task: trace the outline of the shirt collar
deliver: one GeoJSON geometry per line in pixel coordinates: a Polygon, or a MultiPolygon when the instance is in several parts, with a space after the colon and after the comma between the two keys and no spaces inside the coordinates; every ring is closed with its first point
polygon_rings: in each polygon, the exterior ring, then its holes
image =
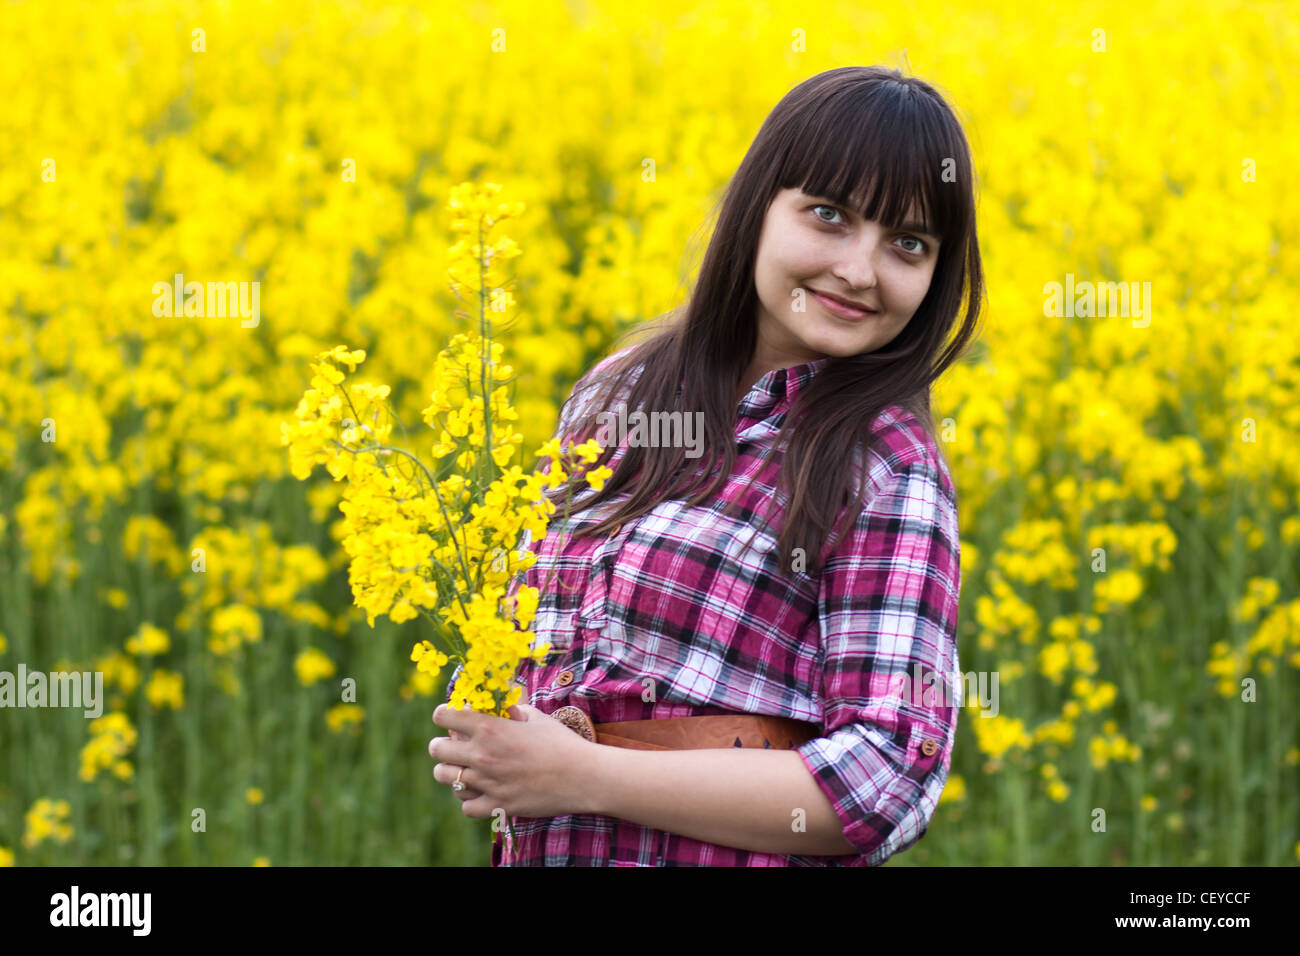
{"type": "Polygon", "coordinates": [[[755,382],[741,403],[742,411],[751,418],[761,418],[783,406],[787,408],[792,405],[799,391],[809,383],[816,373],[829,363],[830,357],[823,357],[806,363],[768,371],[755,382]]]}

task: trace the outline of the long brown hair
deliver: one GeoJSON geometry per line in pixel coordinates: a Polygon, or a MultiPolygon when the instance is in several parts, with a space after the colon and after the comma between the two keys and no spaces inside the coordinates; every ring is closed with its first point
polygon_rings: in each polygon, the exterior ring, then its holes
{"type": "MultiPolygon", "coordinates": [[[[833,357],[799,393],[773,444],[791,441],[781,463],[778,492],[788,495],[787,516],[777,544],[779,554],[789,555],[797,535],[814,573],[823,564],[822,553],[857,516],[866,490],[867,469],[862,467],[856,491],[849,480],[879,412],[896,403],[914,414],[933,438],[930,386],[957,359],[973,336],[983,294],[983,275],[976,233],[972,161],[960,123],[941,95],[927,83],[881,66],[832,68],[806,80],[786,94],[767,117],[723,195],[718,220],[684,313],[609,366],[597,384],[597,396],[576,419],[569,435],[576,441],[598,433],[596,416],[636,377],[624,399],[628,410],[703,410],[703,459],[684,472],[685,448],[630,446],[600,493],[576,484],[573,514],[629,491],[629,497],[601,522],[575,534],[603,535],[668,498],[691,496],[692,507],[716,494],[736,463],[734,394],[755,353],[758,304],[754,267],[766,211],[778,190],[799,186],[896,229],[915,202],[941,243],[928,293],[904,329],[883,348],[850,357],[833,357]],[[964,301],[966,319],[948,342],[964,301]],[[841,525],[831,526],[847,504],[841,525]]],[[[609,446],[594,467],[609,462],[617,447],[609,446]]],[[[568,482],[547,493],[558,504],[568,482]]]]}

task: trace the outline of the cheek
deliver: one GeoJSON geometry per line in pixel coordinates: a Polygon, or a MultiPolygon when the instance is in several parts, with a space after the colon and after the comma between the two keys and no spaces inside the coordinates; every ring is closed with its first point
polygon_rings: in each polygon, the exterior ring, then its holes
{"type": "Polygon", "coordinates": [[[799,282],[803,276],[824,271],[827,257],[824,246],[819,237],[804,230],[789,228],[773,235],[768,260],[776,270],[788,277],[790,281],[799,282]]]}
{"type": "Polygon", "coordinates": [[[930,277],[914,269],[900,269],[890,277],[888,292],[891,309],[909,316],[915,311],[928,293],[930,277]]]}
{"type": "Polygon", "coordinates": [[[789,295],[792,283],[797,283],[799,274],[795,265],[790,260],[785,250],[777,248],[770,248],[767,255],[758,259],[756,281],[757,287],[762,297],[768,301],[769,306],[779,307],[789,295]]]}
{"type": "Polygon", "coordinates": [[[911,313],[907,313],[904,317],[894,320],[885,331],[884,335],[890,340],[897,336],[911,321],[911,313]]]}

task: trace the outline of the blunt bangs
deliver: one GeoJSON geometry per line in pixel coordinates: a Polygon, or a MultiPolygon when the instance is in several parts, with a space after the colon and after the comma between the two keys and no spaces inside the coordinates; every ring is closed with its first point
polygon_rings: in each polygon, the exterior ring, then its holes
{"type": "Polygon", "coordinates": [[[915,218],[943,244],[966,231],[965,190],[956,186],[969,180],[965,146],[948,140],[952,131],[940,104],[900,83],[890,82],[852,87],[797,115],[784,139],[790,146],[779,172],[779,188],[799,187],[809,195],[823,197],[894,230],[915,218]]]}

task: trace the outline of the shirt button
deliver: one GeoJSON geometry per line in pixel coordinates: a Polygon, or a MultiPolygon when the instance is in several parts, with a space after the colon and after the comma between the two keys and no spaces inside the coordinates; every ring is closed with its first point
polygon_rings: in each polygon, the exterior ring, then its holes
{"type": "Polygon", "coordinates": [[[557,686],[566,686],[572,682],[574,678],[574,672],[571,670],[564,670],[557,675],[555,682],[557,686]]]}
{"type": "Polygon", "coordinates": [[[920,748],[922,753],[927,756],[933,755],[938,750],[938,745],[936,741],[932,739],[926,739],[922,741],[920,748]]]}
{"type": "Polygon", "coordinates": [[[621,529],[621,523],[615,526],[613,530],[610,533],[607,539],[611,539],[618,534],[621,529]]]}

